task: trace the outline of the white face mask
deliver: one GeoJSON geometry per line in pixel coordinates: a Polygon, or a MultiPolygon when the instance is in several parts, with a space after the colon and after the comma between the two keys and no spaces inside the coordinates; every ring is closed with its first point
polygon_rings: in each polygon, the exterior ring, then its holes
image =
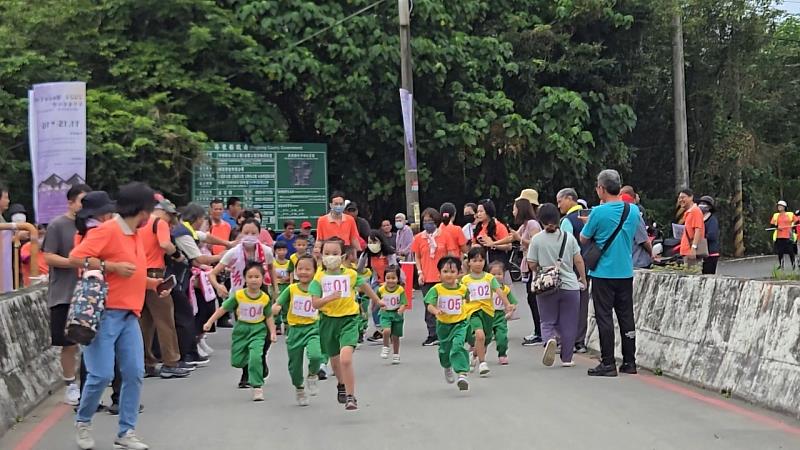
{"type": "Polygon", "coordinates": [[[250,235],[243,235],[241,239],[241,242],[245,245],[249,246],[253,246],[257,244],[259,241],[258,236],[250,235]]]}
{"type": "Polygon", "coordinates": [[[342,255],[326,255],[322,257],[323,265],[328,269],[337,269],[341,266],[342,260],[342,255]]]}
{"type": "Polygon", "coordinates": [[[368,245],[368,249],[373,253],[378,253],[381,251],[381,247],[382,248],[380,243],[369,243],[368,245]]]}
{"type": "Polygon", "coordinates": [[[26,215],[23,213],[16,213],[11,216],[11,222],[14,223],[25,223],[26,221],[26,215]]]}
{"type": "Polygon", "coordinates": [[[396,222],[395,225],[396,229],[400,230],[404,228],[405,224],[404,222],[396,222]]]}

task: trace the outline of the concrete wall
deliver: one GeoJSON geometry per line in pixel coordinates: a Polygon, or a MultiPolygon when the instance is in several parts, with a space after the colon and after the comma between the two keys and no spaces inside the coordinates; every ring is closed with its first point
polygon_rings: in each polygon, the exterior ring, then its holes
{"type": "MultiPolygon", "coordinates": [[[[800,283],[761,281],[719,277],[685,275],[677,273],[637,271],[634,283],[634,298],[637,329],[637,363],[650,370],[660,369],[666,375],[719,392],[729,390],[735,396],[759,405],[800,417],[800,283]]],[[[595,350],[599,349],[599,339],[594,328],[588,345],[595,350]]],[[[617,357],[621,358],[617,328],[617,357]]]]}
{"type": "Polygon", "coordinates": [[[58,351],[50,346],[49,315],[46,299],[47,291],[46,287],[33,287],[0,296],[0,436],[40,402],[49,396],[51,391],[61,383],[61,372],[58,351]]]}

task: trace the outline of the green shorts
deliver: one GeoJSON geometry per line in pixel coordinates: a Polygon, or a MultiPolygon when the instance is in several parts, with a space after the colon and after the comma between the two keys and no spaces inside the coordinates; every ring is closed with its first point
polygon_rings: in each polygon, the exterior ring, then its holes
{"type": "Polygon", "coordinates": [[[330,357],[338,356],[342,347],[350,347],[354,348],[357,346],[359,334],[359,315],[354,315],[339,317],[331,317],[320,313],[319,328],[320,341],[322,353],[330,357]]]}
{"type": "Polygon", "coordinates": [[[403,337],[404,316],[394,311],[380,311],[380,325],[381,329],[390,329],[393,337],[403,337]]]}
{"type": "Polygon", "coordinates": [[[494,318],[481,309],[476,311],[470,316],[469,321],[471,331],[470,332],[470,339],[467,339],[471,345],[474,345],[474,331],[479,329],[483,330],[486,337],[486,343],[490,342],[493,336],[493,326],[494,318]]]}

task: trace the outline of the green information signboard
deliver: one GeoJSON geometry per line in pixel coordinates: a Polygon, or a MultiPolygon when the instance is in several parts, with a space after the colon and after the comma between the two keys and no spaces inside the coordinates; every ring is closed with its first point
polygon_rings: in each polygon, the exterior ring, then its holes
{"type": "Polygon", "coordinates": [[[257,209],[262,213],[263,226],[280,230],[285,219],[293,219],[298,222],[308,220],[315,227],[317,218],[327,212],[328,199],[327,182],[327,148],[325,144],[273,144],[257,145],[233,142],[216,142],[207,144],[205,158],[194,166],[192,181],[192,200],[205,206],[213,199],[218,198],[224,201],[231,196],[239,197],[247,208],[257,209]]]}

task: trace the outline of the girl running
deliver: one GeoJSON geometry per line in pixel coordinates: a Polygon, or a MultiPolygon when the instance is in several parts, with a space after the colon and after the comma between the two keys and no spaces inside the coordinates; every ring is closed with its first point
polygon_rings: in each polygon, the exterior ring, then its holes
{"type": "Polygon", "coordinates": [[[403,335],[404,313],[407,307],[407,299],[404,288],[399,285],[401,272],[399,266],[395,265],[391,265],[385,269],[384,276],[385,282],[378,290],[378,297],[384,302],[385,306],[380,309],[380,326],[382,330],[383,342],[383,347],[381,353],[381,358],[388,359],[390,349],[389,345],[391,341],[393,351],[392,365],[400,364],[399,348],[400,346],[400,339],[403,335]]]}
{"type": "MultiPolygon", "coordinates": [[[[509,316],[505,312],[505,305],[499,296],[496,293],[493,297],[493,302],[495,313],[493,320],[492,331],[495,340],[498,353],[498,361],[500,365],[508,365],[508,358],[507,354],[508,348],[508,322],[509,316]]],[[[503,291],[512,305],[517,305],[517,301],[511,289],[508,285],[503,284],[505,269],[504,264],[500,261],[496,261],[491,263],[489,268],[490,272],[501,285],[503,291]]]]}

